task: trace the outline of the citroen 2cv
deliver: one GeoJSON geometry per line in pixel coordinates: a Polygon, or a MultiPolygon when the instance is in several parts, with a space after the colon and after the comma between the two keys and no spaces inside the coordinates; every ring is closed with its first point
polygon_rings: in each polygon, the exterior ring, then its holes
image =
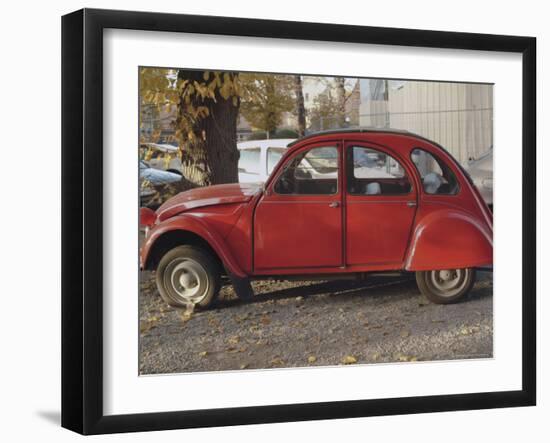
{"type": "Polygon", "coordinates": [[[181,193],[167,201],[155,212],[146,208],[141,208],[140,223],[147,229],[140,255],[141,269],[156,270],[156,282],[162,298],[171,305],[209,307],[216,298],[223,277],[229,278],[240,298],[252,296],[250,281],[254,279],[317,278],[363,278],[373,273],[415,273],[419,290],[432,302],[445,304],[455,302],[467,294],[475,283],[476,268],[492,266],[492,214],[464,170],[448,152],[434,142],[404,131],[359,129],[323,132],[301,138],[290,145],[264,185],[226,184],[194,189],[181,193]]]}

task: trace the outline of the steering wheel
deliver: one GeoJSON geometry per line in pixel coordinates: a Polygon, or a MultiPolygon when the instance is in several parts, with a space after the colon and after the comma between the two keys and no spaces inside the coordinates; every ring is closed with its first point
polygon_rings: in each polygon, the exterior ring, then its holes
{"type": "Polygon", "coordinates": [[[294,181],[290,179],[286,173],[283,173],[279,178],[276,185],[276,191],[283,194],[288,194],[293,192],[294,190],[294,181]]]}

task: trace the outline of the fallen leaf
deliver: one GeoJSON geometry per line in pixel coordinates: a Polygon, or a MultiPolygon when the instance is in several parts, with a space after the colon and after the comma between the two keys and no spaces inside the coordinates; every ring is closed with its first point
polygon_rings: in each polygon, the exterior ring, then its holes
{"type": "Polygon", "coordinates": [[[245,369],[249,367],[249,364],[247,363],[243,364],[241,364],[240,367],[241,371],[243,369],[245,369]]]}
{"type": "Polygon", "coordinates": [[[285,364],[283,360],[281,358],[277,357],[273,359],[272,359],[270,363],[275,366],[281,366],[285,364]]]}
{"type": "Polygon", "coordinates": [[[351,355],[347,355],[342,359],[342,363],[346,365],[353,364],[357,363],[357,359],[355,356],[351,355]]]}
{"type": "Polygon", "coordinates": [[[317,357],[313,355],[309,355],[307,361],[308,359],[308,363],[315,363],[317,361],[317,357]]]}
{"type": "Polygon", "coordinates": [[[465,327],[461,328],[460,333],[460,334],[465,335],[470,335],[474,333],[479,332],[480,328],[476,326],[472,326],[474,327],[465,327]]]}
{"type": "Polygon", "coordinates": [[[403,354],[398,354],[397,356],[397,360],[403,362],[413,362],[417,361],[417,357],[403,354]]]}
{"type": "Polygon", "coordinates": [[[410,332],[406,330],[402,330],[404,331],[401,331],[400,335],[402,338],[406,338],[410,336],[410,332]]]}
{"type": "Polygon", "coordinates": [[[201,351],[203,352],[199,352],[199,356],[204,357],[205,357],[209,354],[208,353],[207,351],[201,351]]]}
{"type": "Polygon", "coordinates": [[[271,319],[266,315],[263,315],[260,320],[260,322],[264,325],[269,325],[271,323],[271,319]]]}
{"type": "Polygon", "coordinates": [[[186,310],[187,311],[183,311],[185,312],[180,313],[180,317],[183,323],[185,323],[191,319],[192,317],[192,311],[190,312],[186,310]]]}
{"type": "Polygon", "coordinates": [[[140,323],[140,333],[142,333],[142,334],[147,332],[154,327],[156,326],[147,321],[145,321],[140,323]]]}
{"type": "Polygon", "coordinates": [[[239,349],[233,346],[229,346],[231,347],[226,348],[226,352],[231,353],[235,353],[239,352],[239,349]]]}
{"type": "Polygon", "coordinates": [[[240,337],[238,336],[233,336],[231,337],[227,340],[229,344],[235,345],[239,343],[240,339],[240,337]]]}

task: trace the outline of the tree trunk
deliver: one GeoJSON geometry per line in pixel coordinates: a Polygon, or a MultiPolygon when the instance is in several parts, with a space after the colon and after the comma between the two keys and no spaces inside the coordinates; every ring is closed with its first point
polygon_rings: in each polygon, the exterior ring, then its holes
{"type": "Polygon", "coordinates": [[[342,77],[335,78],[336,90],[337,112],[337,127],[341,128],[345,127],[345,106],[346,102],[345,89],[345,79],[342,77]]]}
{"type": "MultiPolygon", "coordinates": [[[[216,100],[195,98],[195,106],[206,106],[208,110],[208,116],[195,120],[193,127],[193,132],[196,137],[182,145],[182,172],[185,179],[197,186],[207,186],[215,184],[232,183],[238,182],[238,167],[239,153],[237,147],[237,122],[239,106],[239,100],[234,106],[232,97],[225,99],[218,93],[216,93],[216,100]]],[[[178,78],[183,79],[202,81],[204,71],[178,71],[178,78]]],[[[180,113],[185,111],[180,108],[178,112],[178,120],[183,117],[180,113]]]]}
{"type": "Polygon", "coordinates": [[[294,78],[294,89],[296,101],[296,108],[298,124],[298,134],[301,138],[305,135],[306,125],[306,120],[304,100],[302,84],[302,80],[300,75],[296,75],[294,78]]]}

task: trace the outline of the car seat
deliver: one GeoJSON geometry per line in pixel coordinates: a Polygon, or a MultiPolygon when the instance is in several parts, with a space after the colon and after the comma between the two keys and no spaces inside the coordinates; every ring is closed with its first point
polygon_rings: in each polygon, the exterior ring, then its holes
{"type": "Polygon", "coordinates": [[[368,183],[365,189],[365,194],[368,195],[378,195],[382,193],[380,184],[377,182],[370,182],[372,183],[368,183]]]}

